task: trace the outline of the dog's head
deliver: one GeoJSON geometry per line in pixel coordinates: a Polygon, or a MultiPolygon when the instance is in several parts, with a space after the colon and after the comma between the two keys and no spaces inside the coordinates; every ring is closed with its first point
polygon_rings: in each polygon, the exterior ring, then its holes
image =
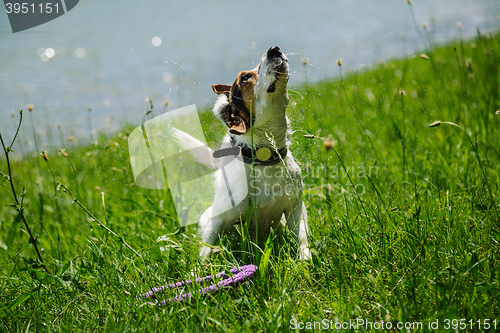
{"type": "Polygon", "coordinates": [[[251,126],[259,120],[268,116],[272,116],[276,112],[282,112],[283,117],[288,101],[286,87],[288,79],[288,60],[277,46],[272,46],[262,57],[260,63],[257,67],[252,70],[244,71],[240,72],[232,85],[217,84],[212,86],[213,89],[219,96],[214,108],[214,114],[218,117],[230,128],[230,133],[238,135],[245,134],[251,126]]]}

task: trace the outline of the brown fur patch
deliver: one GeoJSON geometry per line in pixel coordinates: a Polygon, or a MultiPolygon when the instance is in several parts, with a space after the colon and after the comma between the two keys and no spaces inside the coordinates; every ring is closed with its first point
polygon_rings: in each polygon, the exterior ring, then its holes
{"type": "Polygon", "coordinates": [[[224,85],[222,84],[212,85],[214,92],[218,94],[226,94],[228,97],[229,104],[221,113],[221,115],[233,134],[244,134],[252,124],[251,123],[251,119],[255,119],[255,96],[254,89],[258,79],[258,65],[255,69],[248,71],[243,71],[238,74],[237,77],[232,86],[224,85]]]}
{"type": "MultiPolygon", "coordinates": [[[[254,88],[257,83],[258,79],[258,67],[253,70],[249,71],[243,71],[239,73],[233,85],[233,89],[239,89],[241,92],[241,96],[243,100],[245,107],[248,111],[252,113],[252,117],[255,117],[254,106],[255,101],[255,97],[254,88]]],[[[250,115],[247,116],[250,117],[250,115]]]]}

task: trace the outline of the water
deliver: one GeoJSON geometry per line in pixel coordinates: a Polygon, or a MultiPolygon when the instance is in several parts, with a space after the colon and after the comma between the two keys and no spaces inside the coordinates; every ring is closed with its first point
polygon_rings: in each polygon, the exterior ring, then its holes
{"type": "MultiPolygon", "coordinates": [[[[425,47],[416,29],[406,0],[273,1],[258,0],[246,3],[231,1],[169,1],[151,0],[142,2],[127,0],[114,1],[82,0],[72,11],[53,21],[20,33],[12,34],[5,12],[0,13],[0,130],[5,139],[14,135],[17,119],[11,115],[30,104],[34,105],[33,115],[41,149],[72,136],[87,138],[97,130],[112,131],[125,122],[139,124],[148,107],[147,96],[153,101],[156,114],[194,103],[199,108],[210,106],[215,99],[210,84],[219,83],[231,84],[239,70],[253,68],[269,45],[278,45],[289,56],[292,75],[290,84],[295,85],[338,75],[337,58],[342,58],[344,71],[357,69],[363,65],[369,66],[378,61],[410,54],[425,47]]],[[[428,34],[435,43],[450,41],[461,34],[464,38],[475,36],[478,27],[482,32],[498,31],[500,27],[500,0],[413,0],[413,7],[419,28],[426,24],[428,34]],[[457,22],[461,23],[462,29],[457,29],[457,22]]],[[[26,119],[20,134],[26,149],[33,149],[30,121],[26,119]]]]}

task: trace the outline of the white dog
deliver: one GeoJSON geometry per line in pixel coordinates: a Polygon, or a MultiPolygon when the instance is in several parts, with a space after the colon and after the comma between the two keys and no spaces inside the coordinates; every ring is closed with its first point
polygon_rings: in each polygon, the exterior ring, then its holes
{"type": "MultiPolygon", "coordinates": [[[[200,232],[203,242],[207,244],[200,249],[200,256],[205,257],[211,254],[213,248],[207,245],[215,245],[222,234],[232,226],[241,222],[252,221],[252,231],[261,239],[265,239],[271,230],[279,231],[285,223],[292,232],[299,247],[299,259],[310,259],[311,255],[307,239],[308,229],[306,208],[302,200],[303,187],[300,169],[287,148],[290,143],[290,133],[285,112],[288,103],[287,86],[289,71],[288,60],[278,47],[274,45],[262,57],[260,63],[255,69],[240,72],[232,85],[213,85],[213,91],[219,95],[212,112],[229,128],[229,133],[224,140],[226,145],[231,145],[231,154],[237,155],[232,162],[221,164],[215,175],[215,197],[212,205],[202,215],[199,221],[200,232]]],[[[188,134],[178,131],[177,136],[180,141],[197,146],[188,134]]],[[[213,152],[213,156],[224,155],[224,149],[213,152]]],[[[206,164],[208,155],[200,158],[206,164]]]]}

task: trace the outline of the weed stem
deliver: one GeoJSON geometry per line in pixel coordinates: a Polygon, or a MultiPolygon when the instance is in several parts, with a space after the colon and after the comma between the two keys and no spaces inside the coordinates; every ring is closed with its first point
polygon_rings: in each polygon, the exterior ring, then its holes
{"type": "Polygon", "coordinates": [[[121,237],[112,230],[105,225],[90,212],[72,193],[66,186],[59,182],[57,187],[59,190],[62,188],[64,193],[65,192],[72,197],[73,201],[77,203],[85,212],[85,213],[95,221],[96,221],[99,226],[103,228],[111,234],[116,237],[128,248],[135,254],[139,257],[142,258],[142,256],[121,237]]]}
{"type": "Polygon", "coordinates": [[[453,126],[461,130],[467,137],[474,151],[480,167],[482,175],[484,185],[487,187],[492,206],[493,206],[498,223],[500,223],[500,218],[492,192],[489,182],[487,180],[486,172],[484,166],[481,161],[477,144],[477,139],[475,145],[469,134],[465,129],[458,125],[452,122],[442,121],[438,121],[433,123],[428,127],[436,127],[441,124],[445,124],[453,126]]]}
{"type": "Polygon", "coordinates": [[[24,215],[23,202],[24,204],[24,192],[23,194],[21,203],[20,204],[15,189],[14,182],[12,176],[12,172],[10,163],[9,154],[12,150],[11,148],[14,143],[18,133],[20,127],[22,122],[22,111],[20,111],[20,118],[17,130],[15,135],[11,143],[11,146],[6,147],[2,136],[0,132],[0,139],[4,152],[6,159],[8,171],[8,178],[16,205],[15,204],[15,208],[18,212],[29,235],[30,239],[30,243],[33,244],[36,254],[42,266],[47,273],[50,274],[49,270],[45,265],[42,257],[39,250],[35,239],[24,215]]]}
{"type": "Polygon", "coordinates": [[[377,151],[370,137],[371,136],[368,136],[366,132],[367,132],[366,128],[364,127],[359,118],[347,95],[343,78],[341,66],[342,64],[342,60],[338,61],[338,62],[340,74],[340,78],[344,95],[347,102],[353,113],[355,117],[355,118],[362,129],[363,131],[364,136],[368,139],[378,161],[380,161],[377,151]]]}

